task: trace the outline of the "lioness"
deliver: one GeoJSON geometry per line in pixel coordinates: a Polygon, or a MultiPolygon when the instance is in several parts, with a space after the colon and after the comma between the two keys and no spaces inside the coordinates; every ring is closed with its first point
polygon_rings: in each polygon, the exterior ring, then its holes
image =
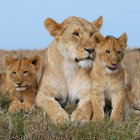
{"type": "Polygon", "coordinates": [[[77,121],[82,122],[89,121],[91,116],[92,110],[90,99],[91,85],[91,81],[89,75],[93,62],[95,56],[95,52],[93,46],[93,36],[95,32],[99,31],[102,25],[103,20],[101,16],[98,19],[91,23],[82,18],[76,17],[70,17],[65,20],[60,24],[53,20],[49,18],[45,20],[45,27],[54,38],[53,42],[50,45],[46,51],[44,59],[44,68],[42,77],[39,88],[39,91],[36,97],[36,105],[40,108],[45,111],[52,121],[56,123],[65,123],[70,121],[68,113],[60,106],[61,102],[63,105],[68,100],[73,103],[79,102],[78,107],[72,114],[71,119],[73,121],[77,121]],[[59,105],[58,100],[60,103],[59,105]]]}
{"type": "Polygon", "coordinates": [[[126,98],[124,108],[124,118],[125,120],[129,118],[132,114],[136,119],[140,120],[140,83],[139,79],[140,77],[138,77],[138,74],[135,74],[133,78],[134,79],[131,79],[126,71],[125,72],[125,81],[126,85],[125,83],[126,93],[126,98]]]}
{"type": "Polygon", "coordinates": [[[93,122],[96,121],[100,121],[104,119],[104,112],[105,100],[107,101],[111,101],[112,105],[111,121],[115,121],[122,118],[123,114],[123,109],[126,95],[125,86],[124,88],[125,83],[124,74],[124,69],[122,65],[122,61],[124,54],[125,49],[127,45],[127,34],[125,33],[121,36],[118,38],[116,38],[112,36],[103,37],[100,33],[98,33],[94,36],[96,44],[95,48],[96,52],[96,57],[94,63],[94,65],[91,72],[92,85],[91,100],[93,108],[93,122]]]}
{"type": "Polygon", "coordinates": [[[34,103],[35,95],[37,87],[37,78],[36,76],[37,72],[40,68],[41,63],[41,59],[39,55],[34,55],[27,58],[23,57],[22,57],[15,59],[10,56],[6,54],[3,58],[3,61],[6,72],[6,74],[1,74],[2,79],[2,83],[0,87],[1,90],[4,95],[8,94],[8,96],[12,101],[9,107],[8,112],[11,113],[15,113],[19,111],[22,109],[27,112],[33,104],[34,103]]]}

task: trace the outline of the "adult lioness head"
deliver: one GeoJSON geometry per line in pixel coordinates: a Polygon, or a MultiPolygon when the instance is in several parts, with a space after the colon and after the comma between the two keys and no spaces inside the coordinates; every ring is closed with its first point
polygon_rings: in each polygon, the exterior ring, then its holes
{"type": "Polygon", "coordinates": [[[12,57],[6,54],[7,55],[4,55],[3,61],[6,72],[6,77],[10,83],[12,88],[13,86],[16,90],[21,91],[27,90],[26,89],[34,84],[34,81],[36,77],[37,72],[40,68],[41,63],[41,59],[39,55],[34,55],[27,58],[23,57],[22,57],[15,59],[12,57]]]}
{"type": "Polygon", "coordinates": [[[124,55],[125,48],[127,47],[127,35],[126,33],[122,34],[119,38],[116,38],[112,36],[109,36],[105,37],[100,34],[101,33],[96,33],[94,36],[94,42],[96,42],[96,44],[95,49],[97,53],[97,57],[98,57],[102,65],[106,67],[106,71],[109,73],[115,73],[117,72],[119,68],[124,55]]]}
{"type": "Polygon", "coordinates": [[[60,24],[51,19],[50,18],[46,19],[44,23],[46,28],[53,37],[57,40],[60,52],[65,58],[67,58],[71,59],[75,61],[80,65],[87,68],[92,66],[94,58],[95,58],[95,52],[93,46],[93,36],[95,32],[99,31],[102,25],[103,21],[102,17],[99,17],[98,19],[91,23],[82,18],[78,17],[69,17],[60,24]]]}

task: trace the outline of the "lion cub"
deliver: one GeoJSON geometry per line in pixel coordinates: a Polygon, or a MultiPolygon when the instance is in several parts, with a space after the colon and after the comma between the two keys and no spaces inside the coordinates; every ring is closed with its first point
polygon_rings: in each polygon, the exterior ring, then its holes
{"type": "Polygon", "coordinates": [[[3,94],[5,95],[8,94],[8,97],[12,100],[8,110],[9,113],[15,113],[21,110],[22,108],[25,112],[29,111],[30,107],[33,105],[37,87],[37,76],[36,78],[37,72],[40,68],[41,63],[41,59],[39,55],[34,55],[28,58],[22,57],[15,59],[10,56],[6,54],[3,58],[3,61],[6,72],[5,80],[2,80],[3,82],[0,88],[1,89],[3,94]]]}
{"type": "Polygon", "coordinates": [[[92,86],[91,100],[93,108],[93,122],[96,121],[102,121],[104,118],[104,111],[105,101],[111,101],[112,105],[112,111],[110,120],[116,121],[117,120],[122,118],[123,114],[123,108],[126,95],[124,87],[124,69],[122,65],[122,61],[124,54],[125,49],[127,46],[127,34],[125,33],[121,36],[118,38],[116,38],[112,36],[103,37],[100,33],[96,33],[94,37],[96,44],[95,43],[96,57],[94,63],[94,65],[91,72],[92,86]]]}

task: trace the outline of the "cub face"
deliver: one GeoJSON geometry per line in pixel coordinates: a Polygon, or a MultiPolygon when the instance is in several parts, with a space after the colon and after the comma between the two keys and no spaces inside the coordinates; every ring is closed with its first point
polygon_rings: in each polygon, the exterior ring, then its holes
{"type": "Polygon", "coordinates": [[[120,64],[123,58],[125,49],[127,46],[127,35],[126,33],[122,34],[123,35],[118,38],[116,38],[112,36],[103,37],[100,33],[96,33],[94,36],[94,39],[96,43],[96,46],[97,56],[101,62],[101,64],[105,66],[106,67],[106,71],[109,73],[116,73],[118,70],[120,66],[120,64]]]}
{"type": "Polygon", "coordinates": [[[36,55],[34,55],[30,57],[27,58],[23,57],[15,59],[10,56],[6,54],[5,56],[4,54],[3,61],[6,72],[6,76],[10,82],[13,87],[18,91],[23,91],[25,90],[30,86],[34,84],[34,79],[35,81],[37,71],[40,69],[41,61],[41,60],[40,56],[36,55]]]}
{"type": "Polygon", "coordinates": [[[60,24],[49,18],[45,20],[44,24],[46,28],[53,37],[57,40],[60,53],[66,58],[72,59],[73,60],[83,67],[91,67],[94,59],[95,57],[95,52],[93,46],[93,36],[95,32],[99,31],[100,27],[101,28],[103,21],[102,17],[99,17],[98,19],[91,23],[82,18],[76,17],[70,17],[65,20],[60,24]]]}

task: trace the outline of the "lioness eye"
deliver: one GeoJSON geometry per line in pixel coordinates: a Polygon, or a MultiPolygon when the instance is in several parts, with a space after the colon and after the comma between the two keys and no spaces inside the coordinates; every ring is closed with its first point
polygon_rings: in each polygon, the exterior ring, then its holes
{"type": "Polygon", "coordinates": [[[90,37],[92,37],[94,33],[90,33],[90,37]]]}
{"type": "Polygon", "coordinates": [[[16,74],[17,73],[13,71],[12,73],[15,77],[16,74]]]}
{"type": "Polygon", "coordinates": [[[120,54],[121,52],[122,51],[117,51],[117,54],[120,54]]]}
{"type": "Polygon", "coordinates": [[[78,32],[74,32],[73,35],[77,37],[80,37],[78,32]]]}
{"type": "Polygon", "coordinates": [[[24,75],[28,73],[28,71],[24,71],[23,74],[24,75]]]}
{"type": "Polygon", "coordinates": [[[105,53],[110,54],[110,51],[108,50],[105,51],[107,52],[105,53]]]}

